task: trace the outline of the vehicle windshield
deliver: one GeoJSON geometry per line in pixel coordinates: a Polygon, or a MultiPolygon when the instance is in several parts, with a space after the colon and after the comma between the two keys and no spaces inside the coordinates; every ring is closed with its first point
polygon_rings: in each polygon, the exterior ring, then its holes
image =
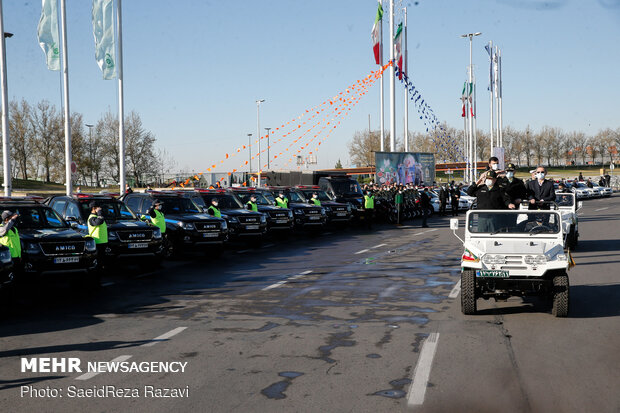
{"type": "Polygon", "coordinates": [[[331,201],[334,199],[326,192],[322,190],[304,190],[300,192],[304,193],[303,194],[307,199],[311,199],[313,194],[317,193],[319,201],[331,201]]]}
{"type": "Polygon", "coordinates": [[[239,194],[241,199],[242,199],[243,204],[245,204],[250,201],[253,195],[256,199],[256,203],[259,205],[265,205],[269,206],[273,204],[266,198],[266,197],[259,193],[247,193],[245,194],[239,194]]]}
{"type": "Polygon", "coordinates": [[[107,199],[103,199],[99,200],[95,199],[79,203],[82,210],[82,215],[86,217],[90,216],[91,212],[89,204],[94,201],[96,205],[101,207],[104,218],[107,223],[111,223],[119,221],[134,221],[138,220],[137,216],[123,203],[119,201],[107,199]]]}
{"type": "Polygon", "coordinates": [[[588,188],[588,187],[585,183],[581,182],[578,183],[574,185],[578,188],[588,188]]]}
{"type": "Polygon", "coordinates": [[[10,208],[12,210],[20,215],[16,224],[18,229],[42,229],[63,228],[67,228],[68,224],[51,208],[45,208],[40,206],[36,207],[35,206],[31,207],[24,206],[24,207],[10,208]]]}
{"type": "Polygon", "coordinates": [[[556,194],[556,199],[555,201],[558,206],[563,207],[570,207],[574,205],[574,196],[571,194],[563,194],[559,193],[561,194],[556,194]]]}
{"type": "Polygon", "coordinates": [[[363,194],[361,187],[357,181],[353,180],[331,180],[331,184],[335,193],[341,195],[349,195],[353,194],[362,196],[363,194]]]}
{"type": "Polygon", "coordinates": [[[164,215],[168,214],[191,213],[200,213],[201,211],[197,205],[189,198],[177,197],[164,197],[159,199],[163,202],[162,211],[164,215]]]}
{"type": "Polygon", "coordinates": [[[289,191],[286,195],[291,203],[307,203],[308,201],[300,192],[294,191],[289,191]]]}
{"type": "Polygon", "coordinates": [[[517,212],[490,212],[478,212],[470,214],[468,220],[468,231],[471,233],[486,233],[495,234],[499,233],[522,234],[557,234],[560,230],[561,220],[557,212],[547,211],[517,212]]]}
{"type": "Polygon", "coordinates": [[[264,191],[266,192],[262,192],[262,193],[266,199],[267,199],[273,204],[275,204],[275,199],[274,194],[268,191],[264,191]]]}
{"type": "Polygon", "coordinates": [[[210,206],[213,199],[218,199],[218,209],[222,210],[239,209],[243,209],[243,204],[239,201],[237,197],[231,194],[223,193],[202,193],[201,195],[207,206],[210,206]]]}

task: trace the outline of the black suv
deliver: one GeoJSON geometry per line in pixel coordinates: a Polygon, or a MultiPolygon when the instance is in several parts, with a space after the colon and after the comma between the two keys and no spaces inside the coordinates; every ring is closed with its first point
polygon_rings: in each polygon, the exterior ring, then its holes
{"type": "Polygon", "coordinates": [[[353,216],[351,204],[347,203],[337,202],[326,192],[318,186],[303,186],[301,185],[296,187],[304,196],[306,199],[310,200],[315,192],[316,193],[320,202],[321,206],[325,208],[328,220],[328,223],[341,224],[346,224],[350,222],[353,216]]]}
{"type": "Polygon", "coordinates": [[[87,237],[75,230],[58,214],[50,207],[42,203],[43,199],[23,198],[14,198],[0,199],[0,210],[9,210],[20,215],[15,224],[20,236],[22,247],[22,264],[20,270],[27,274],[54,273],[72,273],[76,272],[87,273],[87,281],[98,280],[97,268],[97,251],[94,239],[87,237]]]}
{"type": "Polygon", "coordinates": [[[218,208],[221,212],[222,216],[228,223],[231,239],[238,240],[242,238],[261,242],[262,238],[267,232],[267,220],[266,215],[261,212],[255,212],[247,210],[236,195],[232,191],[225,189],[198,189],[194,191],[182,191],[196,203],[206,210],[210,205],[214,198],[218,198],[218,208]]]}
{"type": "Polygon", "coordinates": [[[362,189],[358,181],[348,177],[342,176],[334,176],[332,177],[321,177],[318,182],[318,186],[334,198],[336,202],[347,203],[351,205],[353,211],[354,217],[359,218],[364,216],[364,201],[362,189]]]}
{"type": "Polygon", "coordinates": [[[87,220],[91,213],[90,203],[93,202],[102,207],[102,211],[108,230],[108,242],[105,252],[105,261],[112,262],[118,258],[153,257],[156,263],[160,263],[164,256],[164,251],[160,229],[142,221],[122,202],[110,194],[76,194],[71,196],[55,196],[48,198],[46,202],[50,206],[77,230],[84,234],[88,234],[87,220]]]}
{"type": "Polygon", "coordinates": [[[294,226],[294,215],[292,210],[287,208],[280,208],[275,206],[273,202],[266,197],[261,191],[256,188],[250,187],[238,187],[231,189],[241,200],[245,207],[253,195],[256,197],[257,208],[259,212],[266,214],[269,231],[291,231],[294,226]]]}
{"type": "Polygon", "coordinates": [[[295,226],[300,229],[306,229],[319,230],[324,228],[327,220],[326,211],[324,207],[310,205],[301,192],[297,191],[295,188],[282,186],[278,187],[267,187],[271,194],[265,196],[275,203],[275,195],[276,197],[281,190],[289,201],[288,207],[293,211],[295,222],[295,226]]]}
{"type": "Polygon", "coordinates": [[[162,212],[166,221],[166,236],[169,242],[168,253],[172,255],[190,249],[204,249],[204,252],[220,252],[224,244],[228,239],[228,227],[226,221],[220,218],[212,217],[202,212],[200,207],[177,191],[147,191],[143,193],[134,192],[123,196],[122,200],[134,211],[139,214],[145,214],[156,199],[163,202],[162,212]],[[206,250],[207,246],[216,247],[215,249],[206,250]]]}
{"type": "Polygon", "coordinates": [[[0,245],[0,309],[8,309],[7,307],[10,297],[10,292],[14,279],[13,268],[13,264],[9,248],[3,245],[0,245]]]}

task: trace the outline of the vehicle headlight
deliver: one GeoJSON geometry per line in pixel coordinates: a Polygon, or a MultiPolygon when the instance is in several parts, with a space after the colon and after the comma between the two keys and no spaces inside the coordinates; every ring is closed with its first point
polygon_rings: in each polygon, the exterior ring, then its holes
{"type": "Polygon", "coordinates": [[[293,211],[289,210],[288,213],[289,220],[290,219],[294,218],[293,217],[293,211]]]}
{"type": "Polygon", "coordinates": [[[294,214],[297,215],[302,215],[305,213],[300,209],[296,209],[298,210],[294,210],[294,214]]]}
{"type": "Polygon", "coordinates": [[[229,220],[230,223],[238,223],[238,219],[235,217],[230,217],[229,220]]]}
{"type": "Polygon", "coordinates": [[[108,234],[108,240],[112,240],[113,241],[118,240],[118,236],[116,232],[114,231],[109,231],[108,234]]]}
{"type": "Polygon", "coordinates": [[[558,254],[554,257],[559,261],[566,261],[567,259],[566,255],[564,254],[558,254]]]}
{"type": "Polygon", "coordinates": [[[321,212],[322,215],[325,215],[326,214],[326,210],[325,208],[321,208],[320,212],[321,212]]]}
{"type": "Polygon", "coordinates": [[[183,229],[188,230],[194,230],[195,228],[193,223],[187,222],[179,221],[178,220],[177,225],[183,229]]]}
{"type": "Polygon", "coordinates": [[[267,222],[267,219],[265,215],[263,214],[262,213],[260,220],[260,222],[264,224],[265,223],[267,222]]]}
{"type": "Polygon", "coordinates": [[[326,207],[324,208],[326,212],[331,213],[332,211],[330,207],[326,207]]]}
{"type": "Polygon", "coordinates": [[[160,228],[157,227],[153,229],[153,238],[157,239],[161,239],[162,237],[161,231],[160,228]]]}
{"type": "Polygon", "coordinates": [[[85,242],[85,248],[86,250],[91,252],[96,251],[96,244],[95,240],[91,238],[87,238],[85,242]]]}
{"type": "Polygon", "coordinates": [[[7,249],[0,252],[0,261],[3,263],[10,263],[12,259],[11,255],[10,250],[7,249]]]}
{"type": "Polygon", "coordinates": [[[529,265],[536,265],[545,264],[548,260],[548,258],[544,255],[538,255],[530,256],[532,255],[528,255],[524,257],[524,262],[529,265]]]}
{"type": "Polygon", "coordinates": [[[482,259],[482,262],[486,264],[504,264],[506,260],[504,255],[497,255],[485,254],[482,259]]]}
{"type": "Polygon", "coordinates": [[[351,212],[352,210],[352,208],[350,204],[347,204],[347,212],[351,212]]]}
{"type": "Polygon", "coordinates": [[[221,224],[221,229],[223,230],[227,230],[228,228],[227,222],[224,220],[221,224]]]}
{"type": "Polygon", "coordinates": [[[26,243],[25,248],[25,252],[28,254],[37,254],[41,252],[41,249],[39,244],[35,243],[26,243]]]}

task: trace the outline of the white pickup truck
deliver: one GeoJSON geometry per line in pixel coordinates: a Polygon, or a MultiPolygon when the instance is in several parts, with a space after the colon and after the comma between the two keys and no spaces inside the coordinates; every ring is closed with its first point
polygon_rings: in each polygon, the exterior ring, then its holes
{"type": "Polygon", "coordinates": [[[477,310],[477,302],[478,298],[504,300],[512,296],[524,296],[535,295],[548,297],[553,301],[552,314],[558,317],[567,317],[569,308],[569,281],[567,272],[571,259],[564,249],[564,234],[562,228],[562,218],[559,210],[532,211],[524,210],[471,210],[467,212],[464,239],[460,239],[456,233],[459,224],[458,219],[450,219],[450,226],[456,236],[463,242],[464,250],[461,261],[461,309],[464,314],[475,314],[477,310]]]}

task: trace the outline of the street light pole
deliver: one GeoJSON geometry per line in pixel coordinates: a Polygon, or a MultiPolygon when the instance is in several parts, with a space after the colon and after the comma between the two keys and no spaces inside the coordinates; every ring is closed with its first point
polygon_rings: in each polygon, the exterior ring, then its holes
{"type": "Polygon", "coordinates": [[[11,37],[12,35],[4,32],[3,11],[2,0],[0,0],[0,33],[2,33],[0,40],[0,80],[2,92],[1,94],[2,110],[2,114],[1,115],[2,121],[3,159],[3,167],[4,193],[6,197],[11,196],[11,178],[10,155],[10,150],[8,112],[9,107],[8,102],[7,77],[6,62],[5,37],[11,37]]]}
{"type": "Polygon", "coordinates": [[[251,175],[252,171],[251,164],[252,164],[251,145],[251,140],[252,134],[250,133],[247,134],[248,138],[248,143],[249,159],[248,163],[249,167],[249,172],[251,175]]]}
{"type": "MultiPolygon", "coordinates": [[[[475,32],[461,35],[462,38],[469,38],[469,53],[470,61],[468,75],[468,86],[467,84],[472,101],[470,108],[471,112],[473,109],[473,75],[472,42],[473,37],[478,36],[482,34],[481,32],[475,32]]],[[[469,162],[471,163],[474,156],[473,150],[474,146],[474,133],[473,118],[470,113],[468,113],[469,119],[469,137],[468,154],[469,162]]],[[[474,182],[474,171],[475,165],[469,168],[469,174],[468,178],[469,182],[474,182]]]]}
{"type": "Polygon", "coordinates": [[[268,153],[268,169],[270,169],[270,140],[269,131],[273,128],[265,128],[265,129],[267,132],[267,145],[268,145],[267,149],[268,153]]]}
{"type": "MultiPolygon", "coordinates": [[[[89,152],[92,160],[93,152],[92,143],[93,145],[92,136],[92,128],[95,126],[92,124],[85,124],[85,126],[89,128],[89,152]]],[[[90,172],[90,175],[91,187],[93,183],[92,176],[92,169],[90,172]]]]}
{"type": "Polygon", "coordinates": [[[258,148],[257,159],[258,169],[257,167],[258,178],[257,187],[260,187],[261,183],[261,147],[260,124],[260,103],[264,102],[266,100],[264,99],[258,99],[260,100],[256,100],[257,108],[257,128],[258,148]]]}

